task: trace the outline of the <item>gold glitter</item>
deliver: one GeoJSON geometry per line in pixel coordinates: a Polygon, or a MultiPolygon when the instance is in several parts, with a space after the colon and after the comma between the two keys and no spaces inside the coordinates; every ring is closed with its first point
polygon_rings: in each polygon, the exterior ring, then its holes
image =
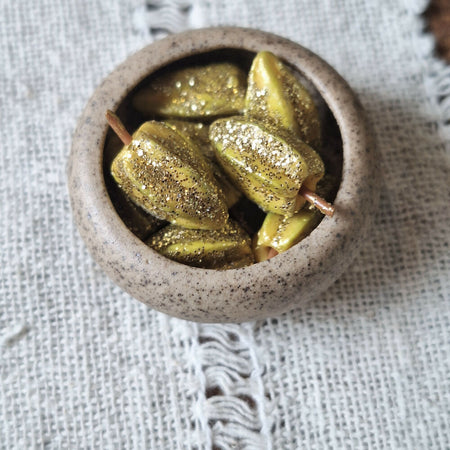
{"type": "Polygon", "coordinates": [[[241,196],[240,192],[229,179],[220,167],[216,158],[213,144],[209,141],[209,128],[206,124],[179,120],[168,120],[165,123],[191,141],[194,146],[196,146],[205,157],[208,162],[219,186],[224,194],[227,207],[230,208],[238,201],[241,196]]]}
{"type": "Polygon", "coordinates": [[[146,243],[161,254],[173,260],[192,266],[220,270],[237,268],[252,264],[254,260],[251,245],[251,239],[243,229],[235,222],[230,220],[221,230],[190,230],[172,225],[167,226],[155,234],[146,243]]]}
{"type": "Polygon", "coordinates": [[[164,123],[185,137],[189,138],[193,145],[197,146],[200,151],[208,160],[215,160],[214,149],[209,139],[209,126],[202,123],[183,120],[173,119],[164,121],[164,123]]]}
{"type": "Polygon", "coordinates": [[[151,84],[138,92],[133,99],[133,105],[139,111],[147,115],[156,115],[167,118],[199,118],[225,116],[242,113],[244,109],[244,103],[246,88],[246,73],[236,65],[226,62],[206,65],[189,67],[164,74],[154,79],[151,84]]]}
{"type": "Polygon", "coordinates": [[[154,216],[188,228],[217,229],[223,227],[228,217],[227,208],[223,194],[217,184],[209,166],[202,155],[184,138],[170,127],[162,123],[151,121],[145,123],[134,133],[132,142],[123,148],[113,162],[111,172],[116,181],[131,200],[154,216]],[[136,156],[141,151],[142,157],[136,156]]]}
{"type": "Polygon", "coordinates": [[[285,217],[278,214],[268,213],[260,229],[254,239],[254,244],[253,248],[255,256],[257,262],[265,261],[269,255],[270,249],[275,249],[277,253],[281,253],[287,250],[305,238],[317,225],[323,215],[316,209],[305,208],[300,211],[291,217],[285,217]]]}
{"type": "MultiPolygon", "coordinates": [[[[279,253],[284,252],[308,236],[319,223],[324,216],[314,205],[307,203],[301,210],[291,217],[286,217],[282,215],[272,213],[268,213],[260,229],[253,239],[253,249],[257,263],[267,259],[272,248],[279,253]]],[[[338,181],[334,176],[326,175],[317,183],[317,193],[324,198],[328,200],[330,196],[337,188],[336,184],[338,181]]]]}
{"type": "Polygon", "coordinates": [[[134,133],[132,142],[123,148],[112,164],[111,172],[118,185],[131,201],[156,217],[171,222],[146,242],[158,252],[173,260],[189,265],[220,270],[245,266],[254,263],[253,251],[258,262],[272,256],[271,251],[283,252],[298,242],[314,228],[322,216],[315,207],[307,205],[299,211],[305,201],[298,193],[302,185],[314,191],[324,174],[324,164],[314,149],[320,146],[320,127],[318,114],[312,98],[290,69],[270,52],[260,52],[255,57],[248,78],[242,70],[229,62],[192,66],[156,77],[132,99],[134,107],[144,114],[169,120],[162,122],[147,121],[134,133]],[[268,213],[260,231],[254,237],[254,249],[249,237],[236,222],[229,220],[227,209],[239,200],[241,192],[268,213]],[[219,119],[210,125],[193,120],[210,123],[213,119],[219,119]]]}
{"type": "Polygon", "coordinates": [[[286,66],[274,55],[266,50],[258,53],[254,59],[249,73],[246,97],[246,114],[258,120],[271,123],[276,126],[284,128],[294,133],[309,145],[316,149],[320,149],[320,123],[317,109],[309,93],[297,79],[290,69],[286,66]]]}
{"type": "Polygon", "coordinates": [[[245,195],[256,203],[264,210],[289,215],[295,214],[296,208],[296,197],[303,181],[307,178],[310,173],[307,161],[300,150],[307,148],[305,153],[308,158],[314,151],[290,133],[279,131],[275,134],[273,130],[267,125],[241,117],[233,117],[215,121],[210,128],[210,137],[215,145],[217,158],[225,171],[245,195]]]}
{"type": "Polygon", "coordinates": [[[141,208],[137,206],[132,202],[130,200],[121,189],[113,189],[112,198],[114,202],[114,206],[127,227],[139,238],[144,240],[150,235],[159,229],[164,225],[164,222],[147,213],[141,208]]]}

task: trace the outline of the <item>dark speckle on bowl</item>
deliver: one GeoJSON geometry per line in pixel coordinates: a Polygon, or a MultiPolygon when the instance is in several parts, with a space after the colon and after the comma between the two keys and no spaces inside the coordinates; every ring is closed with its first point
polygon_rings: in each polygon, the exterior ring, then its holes
{"type": "Polygon", "coordinates": [[[224,27],[190,31],[169,37],[148,46],[130,57],[107,77],[93,94],[79,120],[74,136],[68,167],[68,184],[74,219],[81,235],[93,257],[113,281],[134,297],[151,307],[168,314],[190,320],[206,322],[239,322],[275,316],[300,304],[311,300],[330,286],[347,267],[361,244],[377,203],[377,162],[375,149],[361,104],[348,85],[336,71],[311,51],[284,38],[256,30],[224,27]],[[335,213],[332,218],[325,218],[307,238],[286,252],[268,261],[239,269],[220,271],[193,268],[166,259],[149,248],[127,228],[112,203],[105,175],[105,166],[112,157],[104,152],[108,128],[105,118],[105,110],[118,111],[126,107],[127,96],[153,73],[168,65],[193,58],[215,55],[250,55],[261,50],[269,50],[288,63],[318,92],[335,120],[343,143],[340,164],[341,184],[334,201],[335,213]]]}

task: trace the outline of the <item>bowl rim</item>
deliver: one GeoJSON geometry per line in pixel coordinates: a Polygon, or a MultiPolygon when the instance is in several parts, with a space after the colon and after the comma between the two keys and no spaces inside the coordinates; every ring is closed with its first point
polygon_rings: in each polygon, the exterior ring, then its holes
{"type": "Polygon", "coordinates": [[[73,139],[68,168],[68,182],[70,199],[75,221],[81,235],[93,257],[113,280],[135,298],[160,311],[191,320],[212,322],[245,321],[279,314],[291,308],[300,301],[307,301],[328,287],[345,270],[346,264],[340,264],[339,252],[345,252],[348,259],[356,253],[367,225],[367,203],[373,200],[366,190],[359,187],[374,180],[374,162],[373,147],[362,106],[348,84],[327,62],[301,45],[279,36],[259,30],[236,27],[214,27],[188,31],[170,36],[150,44],[129,57],[106,77],[93,94],[80,117],[73,139]],[[325,217],[311,235],[289,250],[267,261],[242,268],[220,271],[190,267],[167,259],[148,247],[127,228],[113,206],[106,188],[103,171],[103,152],[108,125],[105,119],[105,109],[117,110],[126,97],[138,84],[155,71],[175,61],[192,55],[223,49],[230,49],[250,51],[269,50],[298,70],[318,91],[332,112],[339,126],[343,147],[343,162],[341,183],[334,202],[336,212],[332,218],[325,217]],[[320,289],[306,289],[307,283],[319,282],[320,289]],[[256,307],[257,297],[266,299],[265,305],[256,307]]]}

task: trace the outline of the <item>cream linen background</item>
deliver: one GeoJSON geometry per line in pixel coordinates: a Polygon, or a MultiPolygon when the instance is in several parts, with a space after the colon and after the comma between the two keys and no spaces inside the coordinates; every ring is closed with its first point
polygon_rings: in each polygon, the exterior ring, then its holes
{"type": "Polygon", "coordinates": [[[0,0],[0,357],[0,448],[97,448],[300,449],[349,448],[442,449],[450,447],[449,161],[450,71],[431,56],[431,39],[423,34],[420,14],[426,3],[418,0],[342,1],[288,0],[281,2],[267,0],[187,1],[155,1],[147,8],[143,0],[107,1],[0,0]],[[272,320],[240,325],[198,325],[170,318],[146,308],[114,286],[90,257],[73,226],[66,188],[65,165],[76,120],[96,85],[126,56],[168,31],[219,24],[250,26],[277,33],[311,48],[335,66],[358,93],[373,124],[380,149],[382,170],[381,205],[366,245],[344,276],[314,303],[272,320]]]}

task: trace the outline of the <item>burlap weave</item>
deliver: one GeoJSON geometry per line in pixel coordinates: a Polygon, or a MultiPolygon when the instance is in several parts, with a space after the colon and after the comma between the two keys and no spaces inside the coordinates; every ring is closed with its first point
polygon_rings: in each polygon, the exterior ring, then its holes
{"type": "Polygon", "coordinates": [[[442,449],[450,447],[450,213],[449,169],[450,71],[431,56],[431,39],[424,34],[420,14],[426,5],[423,0],[322,1],[308,0],[146,1],[142,0],[24,1],[0,0],[0,448],[12,448],[291,449],[360,448],[377,449],[442,449]],[[272,320],[242,325],[199,325],[169,318],[146,308],[114,286],[89,256],[73,224],[66,189],[65,166],[77,117],[97,84],[126,56],[162,35],[186,28],[219,24],[249,26],[277,33],[311,48],[335,66],[360,96],[375,130],[381,157],[381,204],[367,243],[346,274],[314,303],[272,320]]]}

